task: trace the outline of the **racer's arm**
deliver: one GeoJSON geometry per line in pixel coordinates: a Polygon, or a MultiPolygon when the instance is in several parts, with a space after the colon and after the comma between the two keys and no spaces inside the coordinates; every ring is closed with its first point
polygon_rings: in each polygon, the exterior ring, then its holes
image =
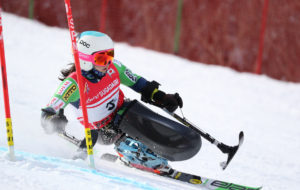
{"type": "Polygon", "coordinates": [[[51,100],[47,105],[46,107],[42,108],[41,121],[42,126],[45,130],[48,133],[59,132],[63,132],[65,127],[67,123],[67,119],[64,115],[63,113],[63,109],[70,103],[74,105],[74,106],[79,105],[79,97],[80,99],[78,88],[76,81],[71,78],[67,78],[62,82],[61,83],[53,96],[51,100]]]}
{"type": "Polygon", "coordinates": [[[173,112],[177,109],[178,105],[180,107],[184,106],[181,98],[178,93],[172,94],[167,94],[164,92],[160,90],[158,90],[159,86],[159,83],[155,81],[150,82],[144,78],[134,73],[119,61],[118,60],[114,60],[114,65],[117,69],[119,73],[120,77],[121,83],[129,87],[137,92],[141,94],[141,100],[147,103],[149,103],[157,106],[162,108],[166,108],[168,111],[173,112]]]}
{"type": "Polygon", "coordinates": [[[148,81],[144,78],[134,73],[128,68],[119,61],[115,59],[114,59],[113,63],[114,65],[117,69],[119,73],[120,79],[122,84],[129,87],[135,91],[139,93],[141,93],[143,88],[147,85],[148,81]]]}

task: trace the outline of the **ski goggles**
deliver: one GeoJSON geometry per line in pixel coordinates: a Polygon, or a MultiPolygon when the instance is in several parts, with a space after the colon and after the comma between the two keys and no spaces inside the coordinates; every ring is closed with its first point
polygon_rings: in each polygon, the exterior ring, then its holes
{"type": "Polygon", "coordinates": [[[109,64],[113,61],[114,53],[114,49],[110,49],[108,50],[100,51],[96,52],[91,55],[86,54],[79,51],[78,50],[79,57],[80,59],[85,61],[92,62],[94,65],[99,66],[103,66],[103,67],[109,64]]]}

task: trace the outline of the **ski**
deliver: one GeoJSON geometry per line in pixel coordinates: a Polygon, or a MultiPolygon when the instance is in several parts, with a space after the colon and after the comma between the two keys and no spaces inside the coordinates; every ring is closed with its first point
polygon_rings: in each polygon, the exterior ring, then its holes
{"type": "MultiPolygon", "coordinates": [[[[193,184],[202,188],[205,188],[209,190],[259,190],[263,188],[261,187],[250,187],[233,183],[222,181],[204,177],[198,175],[194,175],[189,173],[178,171],[172,168],[167,172],[162,172],[150,168],[146,168],[142,166],[126,164],[124,162],[124,165],[142,170],[143,171],[152,173],[160,176],[169,178],[183,182],[193,184]]],[[[108,153],[106,153],[101,156],[101,159],[111,162],[116,162],[119,160],[119,156],[108,153]]]]}
{"type": "MultiPolygon", "coordinates": [[[[179,181],[188,183],[210,190],[259,190],[263,188],[261,187],[250,187],[233,183],[222,181],[204,177],[197,175],[190,174],[185,172],[178,171],[172,168],[170,168],[168,172],[162,172],[158,170],[155,170],[151,168],[147,168],[143,166],[126,164],[125,163],[121,161],[124,165],[132,168],[136,168],[142,170],[142,171],[151,173],[179,181]]],[[[59,135],[59,136],[77,146],[79,146],[80,142],[77,138],[65,132],[60,134],[59,135]]],[[[111,162],[117,162],[119,159],[120,161],[119,156],[113,154],[107,153],[106,153],[101,156],[101,160],[105,160],[111,162]]],[[[242,139],[240,141],[242,144],[242,139]]]]}

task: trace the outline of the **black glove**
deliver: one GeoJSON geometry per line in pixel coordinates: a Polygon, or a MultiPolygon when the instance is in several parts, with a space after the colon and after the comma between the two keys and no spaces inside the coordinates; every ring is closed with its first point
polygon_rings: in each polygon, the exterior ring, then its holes
{"type": "Polygon", "coordinates": [[[181,109],[183,107],[183,103],[182,99],[179,95],[178,93],[172,94],[166,94],[160,90],[153,95],[154,105],[156,105],[162,108],[166,108],[169,112],[174,112],[178,107],[178,105],[181,109]]]}
{"type": "Polygon", "coordinates": [[[142,89],[141,93],[142,95],[141,100],[147,103],[149,103],[157,106],[162,108],[166,108],[168,111],[173,112],[178,108],[178,105],[181,109],[183,106],[183,102],[181,98],[178,93],[172,94],[167,94],[162,91],[158,90],[159,84],[158,82],[154,81],[150,82],[147,82],[146,86],[142,89]]]}
{"type": "Polygon", "coordinates": [[[41,123],[46,132],[49,133],[57,132],[58,133],[63,133],[68,122],[68,121],[65,115],[64,114],[64,110],[62,109],[60,109],[58,113],[54,113],[56,112],[51,108],[45,108],[47,109],[42,109],[42,118],[41,123]]]}

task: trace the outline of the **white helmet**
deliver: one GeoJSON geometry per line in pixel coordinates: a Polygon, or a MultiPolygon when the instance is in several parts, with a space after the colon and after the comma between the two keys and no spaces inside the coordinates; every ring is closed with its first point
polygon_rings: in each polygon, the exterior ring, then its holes
{"type": "MultiPolygon", "coordinates": [[[[103,33],[95,31],[85,31],[80,34],[78,39],[77,42],[78,51],[85,54],[90,55],[91,55],[96,52],[105,50],[109,50],[114,48],[114,44],[111,38],[107,35],[103,33]]],[[[93,63],[89,61],[81,59],[80,60],[80,66],[82,70],[87,71],[93,69],[93,63]]]]}

